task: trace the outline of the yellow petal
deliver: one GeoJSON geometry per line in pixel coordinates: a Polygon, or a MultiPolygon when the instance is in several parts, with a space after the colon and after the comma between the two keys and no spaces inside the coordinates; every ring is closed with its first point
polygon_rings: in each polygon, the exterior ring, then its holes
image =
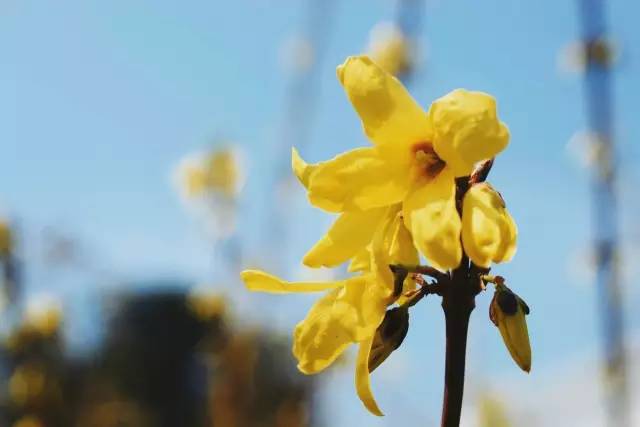
{"type": "Polygon", "coordinates": [[[243,270],[240,275],[247,288],[252,291],[264,292],[277,294],[290,293],[296,293],[317,292],[344,286],[344,281],[324,282],[287,282],[267,273],[257,270],[243,270]]]}
{"type": "Polygon", "coordinates": [[[364,130],[368,137],[378,146],[392,145],[397,152],[406,151],[407,156],[411,144],[423,141],[428,141],[430,136],[427,117],[426,113],[410,95],[400,81],[386,72],[366,56],[351,56],[337,70],[338,79],[343,86],[348,97],[362,121],[364,130]]]}
{"type": "Polygon", "coordinates": [[[352,335],[348,329],[341,327],[333,308],[341,289],[334,289],[316,302],[312,307],[303,321],[299,322],[294,330],[292,351],[298,362],[298,369],[305,374],[314,374],[320,372],[334,362],[353,341],[352,335]]]}
{"type": "MultiPolygon", "coordinates": [[[[413,265],[418,264],[419,256],[417,251],[413,243],[412,237],[405,225],[401,213],[401,203],[390,207],[385,219],[380,224],[379,228],[373,238],[371,246],[371,272],[377,276],[378,281],[383,282],[391,294],[394,290],[394,280],[393,275],[389,268],[389,264],[396,264],[413,265]]],[[[410,275],[405,281],[404,292],[415,286],[415,282],[410,275]]]]}
{"type": "Polygon", "coordinates": [[[334,267],[353,257],[367,246],[371,239],[387,208],[376,208],[365,211],[352,211],[342,213],[327,232],[303,258],[303,263],[311,268],[323,267],[334,267]]]}
{"type": "Polygon", "coordinates": [[[462,252],[460,241],[461,221],[456,209],[455,198],[455,182],[451,169],[446,167],[432,180],[426,183],[417,184],[412,190],[404,202],[403,208],[405,224],[411,231],[415,245],[430,262],[433,266],[441,270],[453,269],[458,266],[461,260],[462,252]]]}
{"type": "Polygon", "coordinates": [[[348,267],[348,272],[353,272],[368,271],[370,268],[370,251],[369,246],[360,250],[353,258],[350,263],[348,267]]]}
{"type": "Polygon", "coordinates": [[[232,150],[228,149],[224,149],[213,152],[206,158],[206,164],[208,175],[208,185],[213,189],[219,189],[228,196],[233,196],[237,189],[239,178],[239,173],[236,156],[232,150]]]}
{"type": "Polygon", "coordinates": [[[308,196],[311,203],[315,206],[330,212],[341,212],[349,210],[365,210],[389,205],[400,201],[406,193],[408,186],[409,170],[392,168],[379,154],[375,148],[358,148],[339,155],[329,161],[316,164],[313,172],[309,175],[308,190],[308,196]]]}
{"type": "MultiPolygon", "coordinates": [[[[378,229],[374,235],[371,244],[370,272],[375,276],[378,283],[382,284],[391,298],[394,290],[394,278],[389,266],[392,262],[390,255],[390,249],[394,225],[397,218],[401,205],[397,204],[388,209],[384,219],[381,222],[378,229]]],[[[390,300],[389,303],[394,302],[390,300]]]]}
{"type": "Polygon", "coordinates": [[[401,214],[399,212],[394,219],[390,236],[389,251],[389,256],[393,264],[415,265],[419,263],[419,257],[417,249],[414,245],[412,235],[406,227],[401,214]]]}
{"type": "Polygon", "coordinates": [[[384,415],[379,408],[374,397],[370,386],[369,365],[369,357],[374,337],[373,336],[360,343],[356,364],[355,381],[357,393],[364,406],[373,414],[378,416],[382,416],[384,415]]]}
{"type": "Polygon", "coordinates": [[[434,102],[429,109],[429,120],[434,133],[433,140],[434,149],[440,158],[446,162],[448,167],[452,168],[456,177],[469,175],[477,162],[494,157],[508,145],[509,139],[509,132],[505,124],[498,120],[495,99],[486,93],[469,91],[462,89],[457,89],[434,102]]]}
{"type": "MultiPolygon", "coordinates": [[[[419,264],[419,254],[414,244],[412,236],[405,225],[401,215],[398,215],[395,222],[389,250],[389,254],[392,264],[413,265],[419,264]]],[[[412,274],[409,274],[405,279],[403,289],[403,294],[416,288],[416,283],[412,274]]],[[[401,305],[407,300],[402,294],[396,302],[401,305]]]]}
{"type": "Polygon", "coordinates": [[[292,146],[292,169],[298,180],[302,183],[304,187],[308,189],[309,178],[311,174],[315,169],[317,165],[311,165],[305,162],[300,156],[297,150],[292,146]]]}
{"type": "Polygon", "coordinates": [[[488,268],[492,262],[502,262],[509,261],[516,251],[517,229],[514,221],[506,209],[503,199],[487,182],[473,186],[465,195],[463,203],[463,217],[462,240],[465,251],[476,265],[488,268]]]}
{"type": "Polygon", "coordinates": [[[349,343],[359,342],[373,335],[378,326],[383,320],[387,304],[385,297],[370,275],[346,279],[344,286],[332,291],[316,303],[309,312],[306,318],[297,325],[294,332],[293,354],[299,362],[298,367],[304,374],[313,374],[325,368],[334,361],[349,343]]]}

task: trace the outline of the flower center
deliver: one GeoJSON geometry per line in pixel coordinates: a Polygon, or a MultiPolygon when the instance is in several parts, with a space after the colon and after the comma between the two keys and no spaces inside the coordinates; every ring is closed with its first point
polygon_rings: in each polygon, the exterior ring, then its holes
{"type": "Polygon", "coordinates": [[[425,177],[431,179],[438,175],[447,164],[435,153],[433,146],[430,142],[421,142],[414,145],[412,148],[414,163],[418,176],[425,177]]]}

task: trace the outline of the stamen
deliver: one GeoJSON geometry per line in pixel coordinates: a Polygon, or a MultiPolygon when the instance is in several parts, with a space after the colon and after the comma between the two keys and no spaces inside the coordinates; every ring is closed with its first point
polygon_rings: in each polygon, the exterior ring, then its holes
{"type": "Polygon", "coordinates": [[[439,157],[433,148],[433,145],[429,142],[421,142],[413,146],[412,149],[416,165],[417,165],[418,173],[432,179],[439,174],[445,166],[445,162],[441,159],[439,157]]]}

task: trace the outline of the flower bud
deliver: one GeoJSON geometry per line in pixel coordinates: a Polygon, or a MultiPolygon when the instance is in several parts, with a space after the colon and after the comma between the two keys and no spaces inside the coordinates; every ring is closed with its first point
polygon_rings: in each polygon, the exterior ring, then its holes
{"type": "Polygon", "coordinates": [[[400,346],[406,336],[409,326],[409,315],[408,308],[404,307],[396,307],[387,311],[383,321],[377,329],[374,337],[368,362],[369,372],[373,372],[376,368],[386,360],[390,354],[400,346]]]}
{"type": "Polygon", "coordinates": [[[529,314],[529,308],[525,302],[507,287],[503,285],[496,285],[496,291],[490,305],[490,318],[494,324],[498,327],[504,342],[510,354],[519,367],[529,373],[531,366],[531,348],[525,316],[529,314]]]}

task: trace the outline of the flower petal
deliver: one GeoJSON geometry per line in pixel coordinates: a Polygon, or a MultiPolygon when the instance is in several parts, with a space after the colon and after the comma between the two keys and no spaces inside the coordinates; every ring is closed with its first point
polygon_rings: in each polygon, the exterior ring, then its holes
{"type": "Polygon", "coordinates": [[[376,208],[365,211],[352,211],[342,213],[327,232],[307,253],[303,258],[303,262],[306,266],[314,268],[323,267],[335,267],[353,257],[368,245],[387,208],[376,208]]]}
{"type": "Polygon", "coordinates": [[[467,191],[463,200],[462,235],[463,246],[472,261],[477,265],[488,268],[492,262],[502,262],[509,261],[516,252],[517,227],[507,210],[503,198],[487,183],[481,183],[474,186],[467,191]]]}
{"type": "Polygon", "coordinates": [[[348,329],[341,327],[333,309],[337,298],[342,289],[334,289],[316,302],[312,307],[303,321],[299,322],[294,331],[292,352],[298,361],[298,369],[307,375],[318,373],[330,365],[353,341],[352,335],[348,329]]]}
{"type": "Polygon", "coordinates": [[[461,221],[456,209],[455,196],[456,189],[453,174],[450,168],[446,167],[431,181],[416,185],[404,201],[403,210],[405,223],[411,232],[415,245],[433,266],[443,271],[457,267],[461,261],[462,253],[460,241],[461,221]]]}
{"type": "Polygon", "coordinates": [[[308,196],[311,203],[315,206],[330,212],[341,212],[349,210],[366,210],[399,202],[404,196],[408,188],[409,173],[407,169],[398,169],[390,167],[374,148],[358,148],[339,155],[329,161],[316,164],[314,170],[309,174],[308,189],[308,196]]]}
{"type": "Polygon", "coordinates": [[[456,177],[469,175],[477,162],[493,157],[505,149],[509,141],[509,132],[505,124],[498,120],[495,99],[486,93],[469,91],[462,89],[457,89],[434,102],[429,109],[429,120],[434,133],[433,142],[434,149],[440,158],[444,160],[453,171],[456,177]]]}
{"type": "Polygon", "coordinates": [[[290,282],[284,281],[274,276],[259,270],[243,270],[240,275],[247,288],[252,291],[264,292],[277,294],[292,293],[296,293],[317,292],[344,286],[344,281],[324,282],[290,282]]]}
{"type": "Polygon", "coordinates": [[[371,248],[367,247],[362,249],[357,253],[355,255],[352,259],[348,267],[348,272],[352,272],[367,271],[370,269],[370,249],[371,248]]]}
{"type": "MultiPolygon", "coordinates": [[[[384,284],[391,295],[394,290],[394,280],[393,275],[389,267],[390,264],[396,264],[413,265],[418,264],[419,257],[411,236],[404,223],[400,210],[402,205],[398,204],[390,207],[386,217],[381,223],[371,243],[371,258],[370,267],[372,274],[376,275],[378,281],[384,284]]],[[[405,282],[405,288],[402,290],[408,290],[415,286],[412,276],[408,276],[405,282]]]]}
{"type": "Polygon", "coordinates": [[[309,182],[309,178],[311,174],[315,169],[317,165],[311,165],[305,162],[300,156],[298,152],[295,147],[292,147],[292,169],[298,180],[302,183],[305,188],[308,188],[309,182]]]}
{"type": "Polygon", "coordinates": [[[303,373],[310,374],[316,373],[330,365],[346,347],[350,343],[362,341],[372,336],[383,319],[387,304],[386,296],[370,275],[346,279],[344,287],[332,291],[316,303],[309,312],[306,318],[297,325],[294,332],[294,339],[293,352],[299,363],[298,367],[303,373]]]}
{"type": "Polygon", "coordinates": [[[370,386],[369,363],[369,357],[374,338],[373,336],[360,343],[356,362],[355,381],[357,394],[364,405],[371,413],[378,416],[382,416],[384,415],[379,408],[374,397],[370,386]]]}
{"type": "Polygon", "coordinates": [[[428,141],[430,136],[428,122],[426,113],[410,95],[400,81],[386,72],[366,56],[351,56],[337,70],[337,76],[343,86],[348,97],[362,121],[364,130],[367,135],[377,146],[392,145],[397,152],[409,155],[409,145],[423,141],[428,141]]]}

